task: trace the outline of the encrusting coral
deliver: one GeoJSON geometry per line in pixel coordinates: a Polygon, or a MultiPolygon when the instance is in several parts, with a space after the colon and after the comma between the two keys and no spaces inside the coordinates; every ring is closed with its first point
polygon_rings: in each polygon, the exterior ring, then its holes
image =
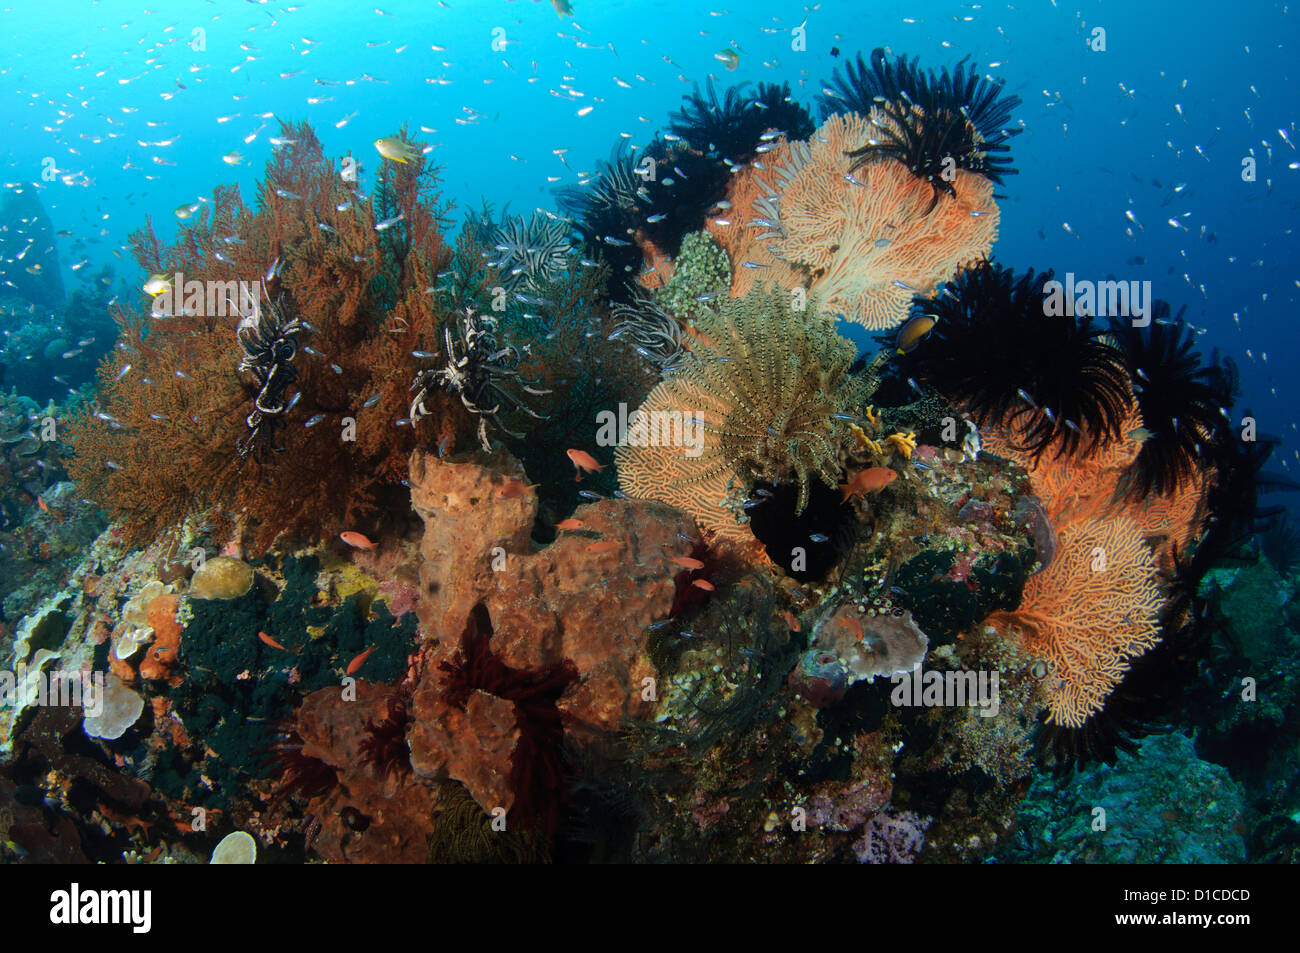
{"type": "Polygon", "coordinates": [[[705,231],[688,234],[682,241],[681,251],[674,264],[672,275],[664,286],[655,293],[658,303],[667,311],[680,320],[685,321],[692,318],[713,299],[725,296],[730,284],[730,263],[724,250],[705,231]]]}
{"type": "Polygon", "coordinates": [[[447,314],[426,291],[446,261],[435,171],[422,156],[411,164],[384,164],[369,202],[324,154],[309,126],[285,124],[281,135],[293,141],[277,151],[259,188],[259,207],[250,210],[236,188],[219,188],[170,249],[161,245],[150,226],[132,236],[139,264],[167,282],[148,315],[121,311],[119,352],[101,366],[99,402],[73,419],[70,441],[76,453],[69,467],[86,495],[107,508],[132,542],[140,543],[206,509],[217,526],[244,525],[255,547],[265,549],[282,533],[327,535],[365,520],[405,475],[406,459],[417,444],[442,442],[468,429],[468,415],[441,392],[431,396],[419,423],[408,420],[409,384],[424,363],[412,354],[440,350],[447,314]],[[267,382],[241,380],[236,324],[271,303],[262,281],[272,284],[277,308],[301,325],[292,388],[264,451],[234,466],[267,382]]]}

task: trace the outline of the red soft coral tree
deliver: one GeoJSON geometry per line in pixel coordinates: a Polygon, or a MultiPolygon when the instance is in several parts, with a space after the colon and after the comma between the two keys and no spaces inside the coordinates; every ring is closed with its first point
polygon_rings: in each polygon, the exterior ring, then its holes
{"type": "Polygon", "coordinates": [[[426,362],[412,352],[439,352],[448,312],[429,291],[451,254],[442,237],[446,209],[439,205],[436,173],[423,155],[406,164],[384,163],[370,198],[323,153],[318,139],[307,124],[285,124],[280,135],[288,141],[270,160],[255,209],[246,206],[237,188],[220,187],[171,246],[163,246],[149,223],[133,236],[137,261],[148,272],[213,288],[217,282],[270,282],[269,293],[284,313],[308,325],[293,359],[292,407],[275,433],[277,451],[238,459],[258,385],[237,370],[242,354],[234,332],[240,319],[235,307],[214,309],[209,302],[186,300],[177,287],[168,313],[144,316],[128,308],[117,315],[123,333],[116,353],[101,366],[99,402],[72,421],[73,473],[86,495],[107,508],[133,543],[143,543],[187,517],[209,509],[217,524],[242,526],[255,549],[266,549],[282,535],[305,536],[364,526],[387,494],[397,492],[413,447],[443,443],[466,425],[465,414],[441,393],[425,406],[432,412],[413,427],[407,419],[410,381],[426,362]]]}

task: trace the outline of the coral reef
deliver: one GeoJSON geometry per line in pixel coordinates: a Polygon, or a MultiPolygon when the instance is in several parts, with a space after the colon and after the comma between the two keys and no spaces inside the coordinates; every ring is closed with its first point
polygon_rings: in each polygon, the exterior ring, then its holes
{"type": "Polygon", "coordinates": [[[1190,738],[1173,732],[1144,739],[1135,754],[1121,754],[1115,770],[1097,766],[1081,773],[1067,787],[1042,778],[1034,783],[1022,806],[1016,839],[1005,848],[1004,858],[1021,862],[1052,863],[1241,863],[1245,858],[1241,821],[1244,807],[1241,789],[1224,768],[1199,759],[1190,738]],[[1105,829],[1096,829],[1097,808],[1105,810],[1105,829]]]}
{"type": "MultiPolygon", "coordinates": [[[[548,862],[904,863],[1292,859],[1300,854],[1296,534],[1260,493],[1297,485],[1267,470],[1277,439],[1238,440],[1229,425],[1237,368],[1196,352],[1188,325],[1159,303],[1145,330],[1054,307],[1052,272],[1017,272],[990,261],[1019,98],[963,60],[937,72],[879,49],[845,62],[823,89],[819,129],[786,85],[698,86],[643,149],[624,132],[607,161],[558,192],[558,210],[512,215],[483,201],[451,240],[431,151],[402,130],[375,143],[382,158],[367,193],[305,123],[284,123],[253,199],[225,186],[182,210],[170,245],[148,221],[131,238],[145,293],[119,289],[107,334],[111,270],[96,273],[60,312],[40,267],[4,294],[6,353],[56,353],[72,369],[34,399],[0,396],[0,662],[14,669],[15,704],[0,704],[0,860],[79,862],[548,862]],[[57,671],[105,678],[103,711],[50,706],[28,691],[57,671]],[[839,320],[879,334],[866,351],[836,331],[839,320]],[[77,389],[98,359],[98,387],[77,389]]],[[[5,275],[28,256],[0,220],[5,275]]]]}
{"type": "Polygon", "coordinates": [[[1158,618],[1162,600],[1155,562],[1138,526],[1124,516],[1073,525],[1062,533],[1056,557],[1044,571],[1029,578],[1021,606],[1010,615],[994,613],[988,623],[1011,626],[1032,653],[1050,662],[1049,718],[1057,724],[1078,728],[1095,712],[1122,677],[1129,660],[1151,648],[1158,639],[1158,618]]]}

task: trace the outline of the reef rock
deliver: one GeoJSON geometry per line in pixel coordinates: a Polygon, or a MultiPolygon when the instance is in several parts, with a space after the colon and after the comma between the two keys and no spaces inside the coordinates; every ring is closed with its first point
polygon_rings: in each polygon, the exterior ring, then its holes
{"type": "Polygon", "coordinates": [[[460,781],[477,803],[487,811],[499,806],[509,811],[515,798],[509,784],[510,758],[520,737],[513,702],[476,690],[470,697],[463,711],[426,696],[416,703],[421,716],[412,743],[412,766],[419,776],[438,780],[455,779],[460,781]]]}
{"type": "Polygon", "coordinates": [[[394,772],[382,777],[362,757],[361,746],[369,734],[368,724],[381,722],[388,712],[389,687],[358,681],[356,701],[344,701],[338,688],[324,688],[306,696],[298,712],[297,729],[304,742],[303,754],[327,763],[336,770],[339,783],[311,800],[307,810],[321,825],[310,846],[330,863],[423,863],[433,826],[437,799],[437,786],[410,773],[394,772]]]}
{"type": "Polygon", "coordinates": [[[241,560],[232,557],[218,556],[206,560],[195,572],[190,584],[189,595],[195,599],[234,599],[247,593],[252,587],[254,580],[253,568],[241,560]]]}
{"type": "Polygon", "coordinates": [[[411,460],[412,504],[425,523],[419,616],[427,632],[453,643],[475,603],[486,604],[494,627],[493,650],[510,668],[533,669],[572,659],[580,678],[560,701],[560,707],[586,723],[608,729],[627,716],[649,717],[654,703],[640,701],[642,679],[656,674],[644,652],[647,626],[669,614],[675,589],[673,557],[688,555],[695,527],[688,513],[650,500],[604,500],[579,507],[573,514],[585,524],[538,551],[529,538],[537,505],[531,493],[516,498],[499,492],[509,482],[526,479],[521,467],[510,457],[504,473],[469,463],[446,463],[418,450],[411,460]]]}
{"type": "Polygon", "coordinates": [[[149,648],[140,664],[139,673],[143,678],[153,680],[168,678],[178,658],[182,626],[176,617],[180,597],[173,594],[165,594],[157,597],[149,603],[146,616],[149,628],[153,631],[153,645],[149,648]]]}
{"type": "Polygon", "coordinates": [[[463,709],[447,710],[445,670],[440,666],[462,648],[458,639],[474,606],[483,602],[491,618],[491,654],[514,672],[538,672],[570,662],[577,675],[556,703],[570,728],[612,729],[625,718],[650,718],[655,704],[642,698],[643,680],[657,675],[646,653],[647,626],[668,616],[675,590],[673,557],[688,555],[695,527],[688,513],[650,500],[604,500],[579,507],[574,515],[584,524],[540,549],[529,539],[538,503],[532,495],[501,492],[509,484],[527,479],[521,467],[510,457],[496,471],[473,463],[446,462],[417,450],[410,467],[413,507],[425,522],[419,614],[427,632],[441,643],[424,671],[413,702],[412,763],[418,775],[462,781],[485,810],[511,803],[502,779],[508,779],[515,735],[514,712],[475,693],[463,709]]]}
{"type": "Polygon", "coordinates": [[[878,675],[885,676],[912,671],[922,662],[928,649],[928,638],[913,621],[910,612],[902,611],[899,615],[887,614],[873,616],[861,615],[854,604],[846,604],[814,629],[813,642],[819,653],[834,655],[843,667],[850,684],[871,679],[878,675]]]}
{"type": "Polygon", "coordinates": [[[1036,777],[1020,807],[1015,841],[1004,846],[1004,860],[1023,863],[1151,864],[1240,864],[1246,860],[1244,819],[1249,805],[1243,789],[1225,767],[1200,759],[1193,739],[1178,732],[1152,735],[1139,742],[1135,752],[1120,752],[1115,766],[1095,765],[1080,770],[1070,785],[1059,785],[1049,774],[1036,777]],[[1095,811],[1098,806],[1105,808],[1105,830],[1095,830],[1095,811]]]}
{"type": "Polygon", "coordinates": [[[494,470],[471,463],[452,463],[418,450],[410,460],[411,504],[424,523],[420,577],[421,596],[419,618],[428,631],[436,635],[459,634],[473,606],[494,588],[494,567],[513,556],[528,555],[533,549],[529,536],[537,511],[537,498],[529,492],[509,499],[501,493],[508,484],[527,479],[521,463],[505,453],[494,470]]]}

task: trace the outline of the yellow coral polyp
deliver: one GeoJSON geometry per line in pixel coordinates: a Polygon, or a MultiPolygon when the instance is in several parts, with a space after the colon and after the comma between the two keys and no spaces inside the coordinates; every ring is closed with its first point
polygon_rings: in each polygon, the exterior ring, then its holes
{"type": "Polygon", "coordinates": [[[868,437],[863,429],[856,424],[851,424],[850,429],[860,448],[869,450],[878,455],[884,455],[884,450],[880,443],[868,437]]]}
{"type": "Polygon", "coordinates": [[[889,436],[886,441],[891,444],[904,458],[910,460],[912,452],[917,446],[916,434],[913,432],[909,433],[897,432],[889,436]]]}
{"type": "Polygon", "coordinates": [[[880,429],[883,424],[883,418],[881,414],[875,411],[874,405],[869,405],[864,412],[864,416],[874,429],[880,429]]]}

